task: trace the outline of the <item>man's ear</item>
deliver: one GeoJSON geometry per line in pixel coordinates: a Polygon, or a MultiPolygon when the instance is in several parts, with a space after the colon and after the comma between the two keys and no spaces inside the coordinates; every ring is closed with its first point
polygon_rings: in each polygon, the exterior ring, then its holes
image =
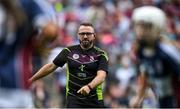
{"type": "Polygon", "coordinates": [[[96,39],[96,33],[94,33],[94,39],[96,39]]]}

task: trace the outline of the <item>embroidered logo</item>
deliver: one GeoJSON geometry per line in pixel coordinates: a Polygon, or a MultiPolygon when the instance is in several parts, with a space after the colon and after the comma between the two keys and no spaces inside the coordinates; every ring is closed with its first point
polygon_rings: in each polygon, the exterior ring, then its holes
{"type": "Polygon", "coordinates": [[[82,65],[78,68],[83,72],[84,70],[85,65],[82,65]]]}
{"type": "Polygon", "coordinates": [[[73,59],[78,59],[79,57],[79,55],[77,54],[73,54],[73,59]]]}
{"type": "Polygon", "coordinates": [[[80,77],[86,78],[87,77],[86,73],[78,73],[77,76],[80,77]]]}

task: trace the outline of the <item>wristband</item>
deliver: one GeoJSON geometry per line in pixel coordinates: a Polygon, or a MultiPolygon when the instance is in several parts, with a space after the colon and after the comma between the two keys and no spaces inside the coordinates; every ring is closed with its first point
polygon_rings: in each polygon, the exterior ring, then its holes
{"type": "Polygon", "coordinates": [[[91,86],[89,84],[87,85],[90,90],[92,90],[91,86]]]}

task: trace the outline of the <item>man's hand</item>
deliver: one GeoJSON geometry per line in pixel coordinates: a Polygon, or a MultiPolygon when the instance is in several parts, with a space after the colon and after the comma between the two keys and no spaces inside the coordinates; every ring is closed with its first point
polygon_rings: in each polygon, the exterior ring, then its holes
{"type": "Polygon", "coordinates": [[[79,90],[76,92],[81,94],[84,95],[88,95],[90,92],[90,88],[86,85],[84,86],[79,90]]]}

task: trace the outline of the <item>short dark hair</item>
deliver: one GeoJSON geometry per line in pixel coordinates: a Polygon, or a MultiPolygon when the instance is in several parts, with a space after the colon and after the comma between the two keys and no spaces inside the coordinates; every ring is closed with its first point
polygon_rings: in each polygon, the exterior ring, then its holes
{"type": "Polygon", "coordinates": [[[79,27],[82,26],[90,26],[94,28],[92,23],[86,22],[82,22],[84,23],[81,23],[79,27]]]}
{"type": "Polygon", "coordinates": [[[80,26],[89,26],[93,28],[95,33],[95,29],[92,23],[86,22],[84,22],[80,24],[78,29],[79,31],[80,26]]]}

